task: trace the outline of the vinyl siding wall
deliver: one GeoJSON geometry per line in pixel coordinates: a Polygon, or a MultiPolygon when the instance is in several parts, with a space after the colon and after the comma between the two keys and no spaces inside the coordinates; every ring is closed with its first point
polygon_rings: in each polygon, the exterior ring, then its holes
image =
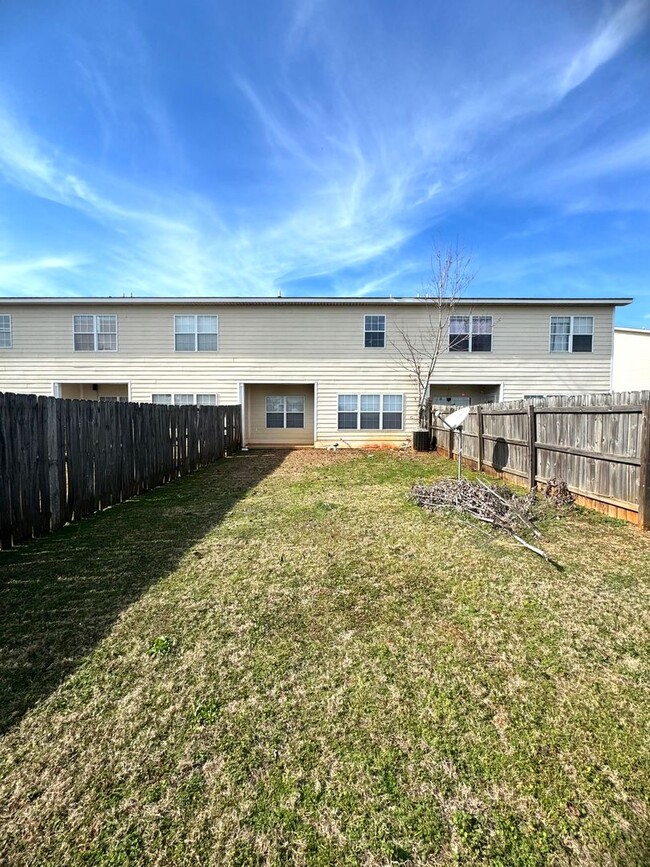
{"type": "Polygon", "coordinates": [[[616,329],[614,339],[613,387],[615,391],[641,391],[650,389],[650,330],[627,331],[616,329]]]}
{"type": "MultiPolygon", "coordinates": [[[[219,403],[240,403],[242,383],[317,383],[316,427],[318,444],[400,443],[417,427],[417,398],[415,388],[390,341],[397,341],[399,326],[414,334],[421,328],[423,310],[387,304],[355,306],[267,306],[259,304],[114,304],[54,305],[0,304],[0,313],[12,314],[13,348],[0,350],[0,390],[53,395],[53,383],[129,383],[131,401],[150,401],[153,393],[184,392],[217,393],[219,403]],[[404,431],[337,431],[337,398],[339,393],[384,393],[404,395],[404,431]],[[118,317],[118,352],[73,352],[73,314],[78,313],[116,313],[118,317]],[[219,352],[174,352],[174,314],[219,315],[219,352]],[[385,349],[364,349],[364,315],[386,314],[388,343],[385,349]]],[[[493,349],[491,353],[446,353],[439,358],[433,383],[449,385],[501,384],[503,400],[521,398],[523,394],[572,393],[610,390],[613,320],[613,307],[515,305],[472,308],[471,313],[493,315],[493,349]],[[594,315],[594,351],[590,353],[549,353],[550,315],[594,315]]]]}

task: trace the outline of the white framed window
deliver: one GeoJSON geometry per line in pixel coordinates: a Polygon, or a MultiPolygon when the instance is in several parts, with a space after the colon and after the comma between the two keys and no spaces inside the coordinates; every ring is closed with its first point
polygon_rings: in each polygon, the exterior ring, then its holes
{"type": "Polygon", "coordinates": [[[210,351],[211,352],[218,351],[218,315],[174,315],[175,351],[180,352],[210,351]]]}
{"type": "Polygon", "coordinates": [[[386,315],[364,315],[364,348],[385,348],[386,324],[386,315]]]}
{"type": "Polygon", "coordinates": [[[403,394],[376,394],[338,394],[338,430],[403,430],[403,394]]]}
{"type": "Polygon", "coordinates": [[[218,402],[218,395],[215,393],[152,393],[152,403],[156,404],[171,405],[207,405],[216,406],[218,402]]]}
{"type": "Polygon", "coordinates": [[[128,397],[124,396],[102,395],[98,397],[100,402],[112,402],[110,401],[124,403],[128,402],[128,397]]]}
{"type": "Polygon", "coordinates": [[[594,320],[593,316],[550,316],[550,331],[549,352],[593,352],[593,342],[594,320]]]}
{"type": "Polygon", "coordinates": [[[117,314],[81,314],[73,316],[73,331],[74,351],[82,352],[91,351],[117,351],[118,347],[117,338],[117,314]]]}
{"type": "Polygon", "coordinates": [[[480,315],[466,315],[462,316],[451,316],[449,323],[449,351],[458,352],[492,352],[492,344],[493,321],[492,316],[480,315]]]}
{"type": "Polygon", "coordinates": [[[12,348],[12,329],[11,314],[0,314],[0,349],[5,349],[12,348]]]}
{"type": "Polygon", "coordinates": [[[294,395],[292,396],[267,396],[265,400],[266,428],[287,428],[300,429],[304,428],[305,404],[304,396],[294,395]]]}

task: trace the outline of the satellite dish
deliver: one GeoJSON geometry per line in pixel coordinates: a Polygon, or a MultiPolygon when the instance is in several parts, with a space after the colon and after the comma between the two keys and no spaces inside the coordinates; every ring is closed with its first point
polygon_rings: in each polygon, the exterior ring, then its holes
{"type": "MultiPolygon", "coordinates": [[[[471,410],[471,406],[465,406],[456,410],[445,418],[440,415],[440,418],[444,425],[451,431],[455,431],[456,436],[458,443],[458,466],[457,477],[460,481],[462,474],[463,433],[462,426],[466,420],[471,410]]],[[[452,446],[450,443],[450,452],[453,452],[452,446]]]]}
{"type": "Polygon", "coordinates": [[[461,427],[466,420],[470,412],[471,408],[470,406],[465,406],[455,411],[445,418],[440,417],[447,428],[454,430],[461,427]]]}

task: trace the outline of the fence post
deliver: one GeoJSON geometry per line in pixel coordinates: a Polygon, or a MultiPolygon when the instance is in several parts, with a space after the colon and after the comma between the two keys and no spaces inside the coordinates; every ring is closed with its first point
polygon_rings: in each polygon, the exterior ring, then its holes
{"type": "Polygon", "coordinates": [[[483,472],[484,443],[483,445],[483,415],[480,403],[476,408],[477,420],[477,436],[478,440],[477,459],[477,468],[478,472],[483,472]]]}
{"type": "Polygon", "coordinates": [[[642,403],[642,433],[640,463],[639,472],[640,472],[639,493],[639,526],[644,530],[650,530],[650,401],[645,399],[642,403]]]}
{"type": "Polygon", "coordinates": [[[5,395],[0,394],[0,547],[3,549],[12,547],[13,514],[12,507],[11,486],[14,474],[13,463],[10,453],[12,445],[9,424],[9,409],[7,405],[8,401],[5,395]]]}
{"type": "Polygon", "coordinates": [[[59,464],[60,455],[62,451],[59,445],[59,435],[57,415],[57,406],[55,398],[46,398],[47,440],[47,457],[49,477],[49,508],[51,516],[51,530],[57,529],[62,525],[61,510],[61,492],[59,482],[61,471],[59,464]]]}
{"type": "Polygon", "coordinates": [[[528,431],[529,485],[531,489],[535,487],[536,483],[537,465],[536,434],[536,417],[534,404],[530,403],[528,407],[528,431]]]}

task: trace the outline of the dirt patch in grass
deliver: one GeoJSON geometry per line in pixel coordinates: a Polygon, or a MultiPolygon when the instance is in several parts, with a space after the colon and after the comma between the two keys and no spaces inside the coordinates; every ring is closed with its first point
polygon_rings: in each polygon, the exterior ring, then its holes
{"type": "Polygon", "coordinates": [[[3,691],[13,709],[0,750],[2,817],[0,851],[10,864],[514,864],[638,865],[648,862],[650,540],[632,528],[578,511],[547,519],[544,528],[548,553],[564,565],[564,572],[456,515],[427,515],[406,499],[411,484],[450,473],[450,463],[431,455],[298,451],[287,454],[250,452],[0,558],[9,624],[3,627],[3,691]]]}

